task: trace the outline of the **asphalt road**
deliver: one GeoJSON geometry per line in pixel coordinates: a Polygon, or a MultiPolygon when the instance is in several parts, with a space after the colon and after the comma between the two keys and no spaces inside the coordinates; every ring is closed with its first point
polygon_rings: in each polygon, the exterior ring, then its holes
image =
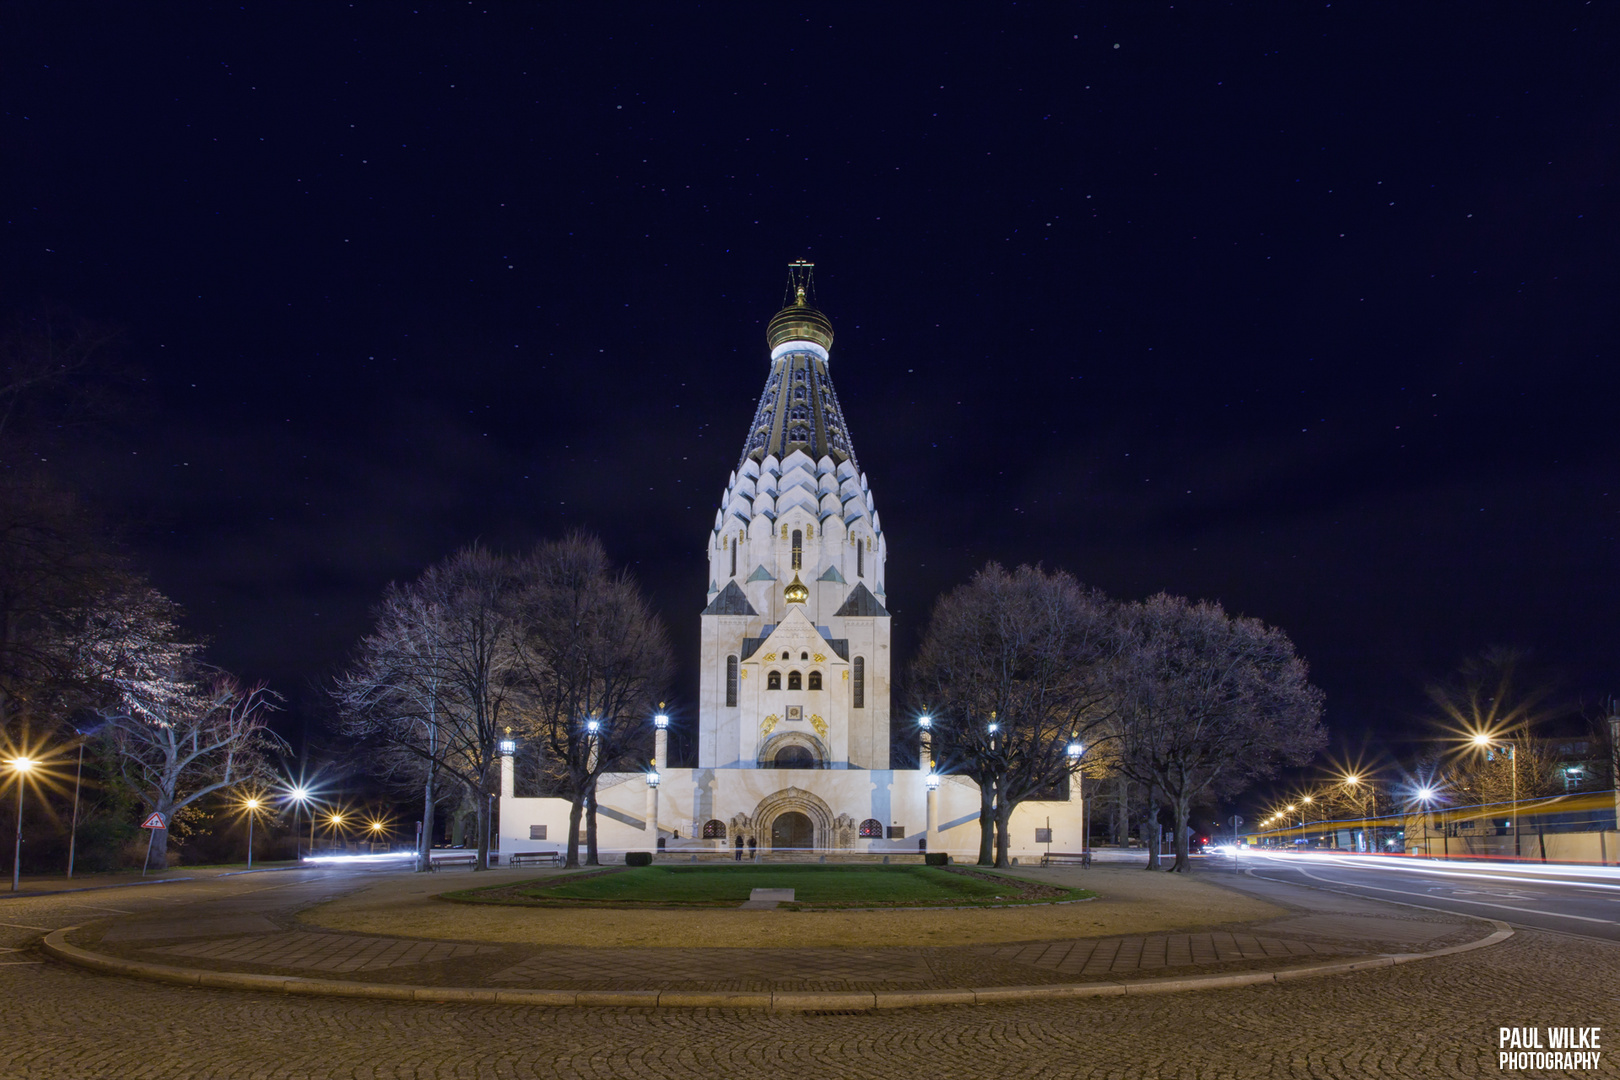
{"type": "Polygon", "coordinates": [[[1212,857],[1208,868],[1268,880],[1342,891],[1369,898],[1500,920],[1516,927],[1538,929],[1620,942],[1620,868],[1487,864],[1461,864],[1387,856],[1304,852],[1296,853],[1247,853],[1232,857],[1212,857]]]}

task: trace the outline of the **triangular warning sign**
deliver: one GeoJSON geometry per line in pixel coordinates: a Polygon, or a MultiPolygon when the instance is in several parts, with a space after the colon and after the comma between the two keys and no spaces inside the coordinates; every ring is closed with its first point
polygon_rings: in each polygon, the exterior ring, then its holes
{"type": "Polygon", "coordinates": [[[143,823],[141,827],[149,829],[164,829],[166,828],[163,816],[160,813],[154,812],[143,823]]]}

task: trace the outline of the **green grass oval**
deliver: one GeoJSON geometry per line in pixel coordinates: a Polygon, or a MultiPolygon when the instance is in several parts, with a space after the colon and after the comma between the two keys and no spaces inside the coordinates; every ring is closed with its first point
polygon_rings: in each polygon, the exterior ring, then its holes
{"type": "Polygon", "coordinates": [[[976,869],[975,876],[930,866],[842,866],[789,864],[729,866],[699,865],[660,865],[578,873],[514,884],[445,894],[447,899],[488,903],[551,906],[611,904],[630,906],[738,906],[757,888],[794,889],[795,900],[783,906],[816,908],[993,905],[1021,903],[1047,903],[1088,898],[1089,892],[976,869]]]}

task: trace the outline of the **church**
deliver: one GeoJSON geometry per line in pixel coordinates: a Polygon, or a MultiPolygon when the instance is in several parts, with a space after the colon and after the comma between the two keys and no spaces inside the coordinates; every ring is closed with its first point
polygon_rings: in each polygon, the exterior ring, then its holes
{"type": "MultiPolygon", "coordinates": [[[[862,470],[830,375],[833,325],[812,303],[811,263],[791,264],[788,303],[768,324],[769,369],[738,466],[728,479],[708,537],[708,604],[702,611],[696,768],[667,767],[667,716],[655,717],[655,757],[651,770],[602,775],[597,794],[598,847],[604,853],[632,850],[718,854],[881,855],[944,851],[973,860],[979,849],[979,787],[966,777],[935,773],[924,718],[891,716],[891,617],[885,605],[889,549],[868,475],[862,470]],[[920,769],[891,768],[891,737],[896,722],[904,736],[918,740],[920,769]]],[[[505,854],[565,848],[570,806],[564,798],[514,796],[512,748],[503,746],[499,848],[505,854]]],[[[1012,819],[1012,855],[1028,858],[1045,851],[1080,851],[1084,810],[1077,787],[1070,801],[1020,803],[1012,819]]]]}

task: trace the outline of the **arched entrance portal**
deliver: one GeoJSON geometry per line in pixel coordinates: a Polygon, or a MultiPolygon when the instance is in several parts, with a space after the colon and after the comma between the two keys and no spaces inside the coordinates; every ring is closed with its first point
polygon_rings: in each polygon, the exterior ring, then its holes
{"type": "Polygon", "coordinates": [[[808,815],[794,811],[788,811],[775,818],[771,826],[771,850],[776,851],[787,849],[808,849],[814,847],[814,828],[808,815]]]}

